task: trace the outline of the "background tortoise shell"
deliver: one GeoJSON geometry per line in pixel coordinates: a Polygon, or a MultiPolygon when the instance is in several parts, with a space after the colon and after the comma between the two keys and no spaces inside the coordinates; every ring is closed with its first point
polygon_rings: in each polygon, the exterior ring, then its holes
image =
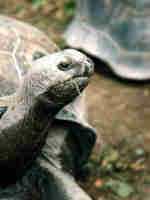
{"type": "Polygon", "coordinates": [[[143,80],[150,79],[150,23],[150,0],[126,0],[128,1],[120,0],[94,0],[94,4],[92,0],[77,0],[77,9],[76,16],[72,23],[68,29],[65,33],[65,38],[68,44],[72,47],[83,50],[91,55],[100,59],[107,63],[112,70],[118,75],[124,78],[139,80],[143,80]]]}

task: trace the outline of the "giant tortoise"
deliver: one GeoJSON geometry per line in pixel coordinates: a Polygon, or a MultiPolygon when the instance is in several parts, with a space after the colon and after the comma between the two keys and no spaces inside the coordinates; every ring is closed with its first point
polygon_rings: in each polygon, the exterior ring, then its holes
{"type": "MultiPolygon", "coordinates": [[[[150,55],[150,22],[150,0],[125,0],[94,0],[96,1],[88,0],[76,0],[77,4],[77,10],[75,18],[65,33],[65,38],[70,47],[80,49],[97,58],[105,62],[111,69],[114,73],[121,77],[129,79],[138,80],[145,80],[150,79],[150,69],[149,65],[150,63],[149,59],[150,55]]],[[[100,64],[99,67],[103,67],[100,64]]]]}
{"type": "Polygon", "coordinates": [[[0,169],[1,177],[0,199],[66,199],[91,199],[76,183],[74,177],[81,167],[86,163],[95,141],[95,132],[89,125],[86,120],[83,98],[81,94],[82,90],[86,87],[93,72],[93,63],[83,54],[75,50],[67,50],[56,52],[57,48],[45,35],[35,28],[31,26],[7,17],[0,16],[0,55],[1,59],[0,72],[0,102],[1,114],[0,127],[1,131],[0,148],[0,169]]]}

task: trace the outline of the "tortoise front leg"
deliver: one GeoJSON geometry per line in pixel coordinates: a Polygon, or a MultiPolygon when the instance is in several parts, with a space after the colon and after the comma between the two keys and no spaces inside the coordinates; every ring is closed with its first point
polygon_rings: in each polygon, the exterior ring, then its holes
{"type": "Polygon", "coordinates": [[[49,174],[48,181],[49,181],[49,185],[47,188],[47,192],[46,192],[48,197],[50,197],[46,199],[57,200],[91,200],[91,199],[80,187],[75,181],[75,180],[72,176],[67,173],[63,172],[63,171],[52,166],[49,166],[48,170],[49,174]]]}

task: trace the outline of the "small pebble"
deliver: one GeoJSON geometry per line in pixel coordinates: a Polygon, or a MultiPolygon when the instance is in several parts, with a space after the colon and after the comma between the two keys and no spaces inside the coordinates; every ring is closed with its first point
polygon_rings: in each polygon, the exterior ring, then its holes
{"type": "Polygon", "coordinates": [[[145,153],[143,149],[141,148],[136,149],[136,152],[135,152],[137,156],[144,156],[145,153]]]}

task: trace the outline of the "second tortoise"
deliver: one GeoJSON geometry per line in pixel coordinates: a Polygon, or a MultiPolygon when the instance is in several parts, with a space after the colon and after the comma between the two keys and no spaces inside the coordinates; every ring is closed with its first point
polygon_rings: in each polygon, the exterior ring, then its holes
{"type": "MultiPolygon", "coordinates": [[[[69,46],[84,51],[90,55],[99,59],[105,62],[110,69],[117,75],[123,78],[135,80],[146,80],[150,79],[150,38],[150,0],[142,0],[144,1],[136,0],[133,1],[129,0],[126,1],[122,0],[95,0],[94,2],[91,0],[76,0],[77,6],[76,16],[71,24],[65,33],[65,38],[69,46]]],[[[102,63],[98,67],[104,67],[102,63]]]]}

